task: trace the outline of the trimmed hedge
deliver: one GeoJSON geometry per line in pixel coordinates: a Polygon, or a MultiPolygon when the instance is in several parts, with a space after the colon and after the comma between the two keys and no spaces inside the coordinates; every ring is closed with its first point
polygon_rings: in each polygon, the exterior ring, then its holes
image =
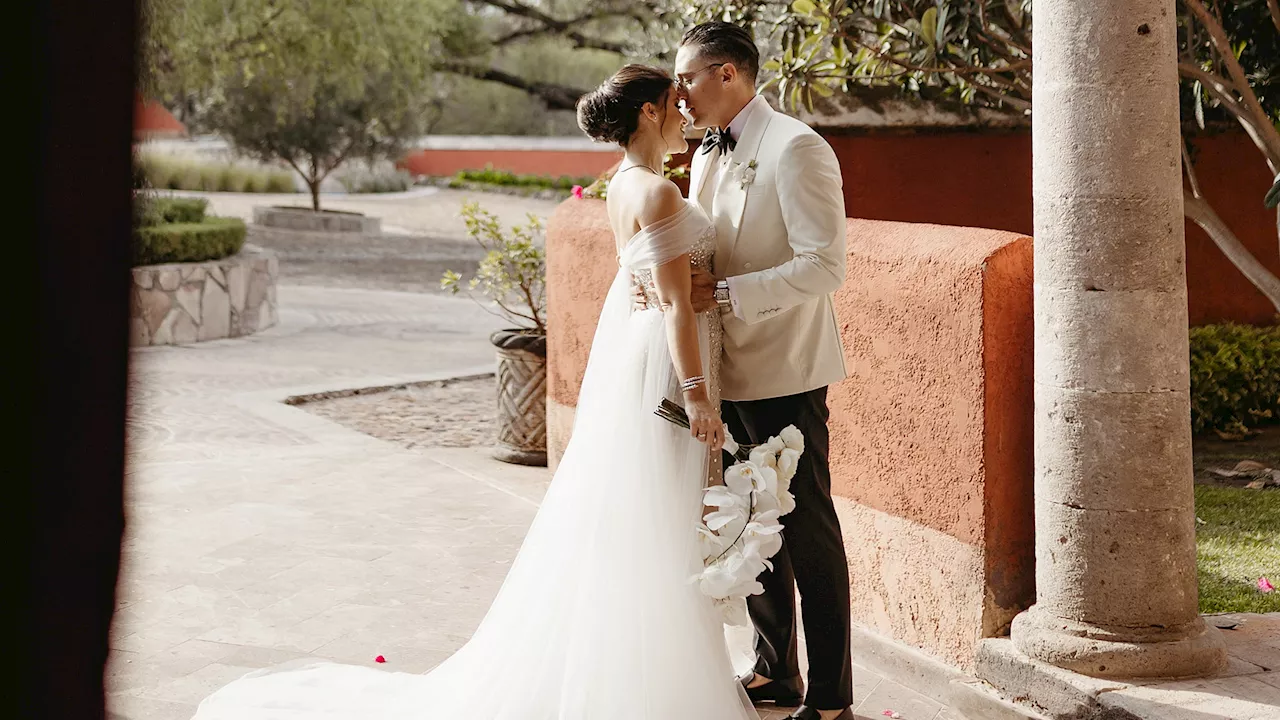
{"type": "Polygon", "coordinates": [[[207,199],[199,198],[159,197],[150,200],[154,205],[156,213],[160,220],[157,224],[200,223],[205,219],[208,203],[207,199]]]}
{"type": "Polygon", "coordinates": [[[1258,425],[1280,418],[1280,325],[1261,327],[1231,324],[1197,327],[1190,329],[1191,408],[1193,432],[1213,431],[1225,436],[1243,436],[1258,425]]]}
{"type": "Polygon", "coordinates": [[[453,179],[460,183],[470,182],[504,186],[513,186],[543,189],[570,190],[576,185],[586,186],[595,181],[594,177],[575,178],[566,174],[556,178],[550,176],[530,175],[519,175],[503,170],[495,170],[490,164],[484,170],[465,170],[457,172],[453,179]]]}
{"type": "Polygon", "coordinates": [[[237,218],[208,217],[197,223],[166,224],[136,228],[134,238],[134,265],[143,265],[192,262],[220,259],[238,253],[245,241],[246,231],[245,223],[237,218]]]}

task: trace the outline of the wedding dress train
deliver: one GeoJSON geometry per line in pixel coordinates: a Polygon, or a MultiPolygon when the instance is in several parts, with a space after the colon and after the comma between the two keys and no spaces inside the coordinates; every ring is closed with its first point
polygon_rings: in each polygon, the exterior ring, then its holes
{"type": "MultiPolygon", "coordinates": [[[[651,285],[651,269],[685,253],[706,268],[714,245],[714,229],[699,209],[688,205],[672,218],[639,232],[619,249],[621,267],[605,301],[582,386],[572,438],[528,534],[491,608],[467,645],[424,676],[334,664],[253,673],[213,693],[198,708],[198,720],[412,720],[754,720],[758,717],[733,675],[720,616],[690,578],[702,568],[696,532],[708,462],[707,447],[653,414],[662,397],[680,398],[661,312],[631,310],[631,274],[651,285]]],[[[710,368],[713,317],[701,316],[704,366],[710,368]]]]}

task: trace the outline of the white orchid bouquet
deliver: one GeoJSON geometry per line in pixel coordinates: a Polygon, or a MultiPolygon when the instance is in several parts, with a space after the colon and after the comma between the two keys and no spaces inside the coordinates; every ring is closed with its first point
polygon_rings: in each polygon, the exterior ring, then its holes
{"type": "MultiPolygon", "coordinates": [[[[769,559],[782,548],[780,518],[795,509],[795,500],[789,489],[804,448],[804,436],[793,426],[789,426],[760,446],[742,446],[735,442],[726,426],[725,431],[725,449],[738,461],[724,471],[724,485],[713,485],[704,490],[704,506],[716,508],[696,526],[704,567],[693,579],[713,602],[726,625],[748,626],[746,597],[765,592],[757,577],[766,569],[773,569],[769,559]]],[[[656,415],[688,429],[687,416],[682,407],[664,399],[656,415]]]]}

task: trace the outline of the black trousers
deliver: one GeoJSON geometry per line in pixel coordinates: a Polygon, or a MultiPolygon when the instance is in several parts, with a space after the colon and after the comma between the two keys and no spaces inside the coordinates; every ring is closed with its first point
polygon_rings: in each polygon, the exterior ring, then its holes
{"type": "MultiPolygon", "coordinates": [[[[771,559],[775,567],[759,576],[766,592],[748,598],[748,609],[756,630],[756,673],[775,680],[799,677],[795,596],[799,588],[810,670],[804,704],[817,709],[840,709],[850,706],[853,694],[850,649],[850,600],[848,567],[841,531],[831,496],[827,394],[827,388],[785,397],[722,404],[722,416],[739,443],[759,444],[791,424],[803,433],[806,446],[790,488],[796,500],[796,508],[783,518],[783,548],[771,559]]],[[[726,467],[734,461],[726,455],[726,467]]]]}

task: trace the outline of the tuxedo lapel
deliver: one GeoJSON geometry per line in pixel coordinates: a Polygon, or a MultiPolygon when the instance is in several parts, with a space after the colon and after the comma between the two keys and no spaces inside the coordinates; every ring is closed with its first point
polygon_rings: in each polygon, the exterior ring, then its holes
{"type": "Polygon", "coordinates": [[[694,155],[691,164],[690,189],[690,199],[710,215],[712,208],[709,206],[703,206],[701,202],[701,194],[707,180],[708,175],[713,163],[719,161],[720,153],[718,148],[705,155],[699,148],[694,150],[694,155]]]}
{"type": "Polygon", "coordinates": [[[748,169],[755,160],[775,110],[763,102],[750,116],[735,146],[719,176],[718,184],[715,190],[715,222],[720,240],[720,248],[723,259],[716,262],[717,267],[727,267],[738,241],[747,204],[747,184],[743,178],[744,173],[755,173],[755,168],[748,169]]]}

